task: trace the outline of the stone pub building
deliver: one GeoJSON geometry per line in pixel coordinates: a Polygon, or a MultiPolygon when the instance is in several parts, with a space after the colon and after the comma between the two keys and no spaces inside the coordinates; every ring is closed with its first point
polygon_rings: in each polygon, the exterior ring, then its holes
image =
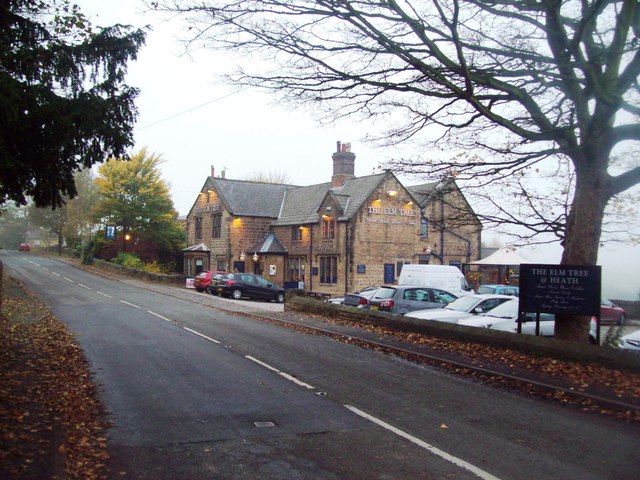
{"type": "Polygon", "coordinates": [[[436,183],[405,187],[390,171],[362,177],[354,176],[355,156],[349,145],[338,142],[336,152],[332,154],[333,172],[330,182],[307,186],[298,186],[228,179],[212,175],[208,177],[187,217],[186,225],[188,246],[184,251],[184,270],[188,277],[205,270],[219,270],[257,273],[281,285],[335,295],[358,290],[369,285],[391,284],[396,281],[403,265],[409,263],[432,263],[462,266],[480,258],[481,225],[472,209],[453,180],[449,179],[436,183]]]}

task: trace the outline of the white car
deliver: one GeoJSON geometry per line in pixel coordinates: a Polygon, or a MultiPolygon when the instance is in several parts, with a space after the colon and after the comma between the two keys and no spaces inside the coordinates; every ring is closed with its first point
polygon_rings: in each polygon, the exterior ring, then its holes
{"type": "Polygon", "coordinates": [[[488,312],[499,305],[514,298],[512,296],[491,294],[477,294],[460,297],[443,308],[420,310],[407,313],[405,316],[419,319],[440,321],[450,323],[455,323],[459,320],[488,312]]]}
{"type": "Polygon", "coordinates": [[[622,337],[619,342],[619,347],[626,350],[640,351],[640,329],[633,332],[622,337]]]}
{"type": "MultiPolygon", "coordinates": [[[[489,328],[502,331],[517,332],[518,302],[518,298],[513,298],[501,304],[485,314],[465,319],[459,320],[458,324],[462,325],[489,328]]],[[[553,336],[555,327],[555,317],[551,314],[540,314],[540,336],[553,336]]],[[[535,318],[535,314],[528,313],[522,323],[522,334],[535,335],[536,323],[535,318]]]]}

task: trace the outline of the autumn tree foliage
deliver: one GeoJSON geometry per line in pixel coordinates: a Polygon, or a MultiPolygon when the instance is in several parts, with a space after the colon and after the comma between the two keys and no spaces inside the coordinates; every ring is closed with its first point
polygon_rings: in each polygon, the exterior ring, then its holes
{"type": "MultiPolygon", "coordinates": [[[[423,147],[424,156],[396,161],[392,166],[402,172],[421,173],[431,178],[447,176],[489,182],[497,180],[523,187],[520,196],[509,203],[531,202],[534,214],[517,222],[535,220],[537,233],[554,235],[564,246],[562,264],[596,264],[606,205],[640,181],[637,151],[640,138],[640,93],[638,83],[640,68],[640,4],[635,0],[433,0],[429,1],[395,0],[236,0],[172,1],[147,2],[154,9],[185,17],[189,45],[222,48],[252,59],[227,78],[238,86],[254,86],[272,91],[288,104],[309,106],[325,120],[365,117],[388,127],[377,139],[390,144],[415,141],[423,147]],[[547,211],[537,206],[520,181],[523,171],[535,175],[536,169],[556,164],[555,177],[566,175],[567,189],[545,193],[558,208],[547,211]]],[[[556,324],[557,337],[587,340],[588,318],[564,318],[556,324]]],[[[506,222],[515,213],[507,207],[501,212],[506,222]]]]}
{"type": "Polygon", "coordinates": [[[134,101],[138,92],[124,82],[128,62],[135,59],[145,39],[145,32],[118,25],[94,30],[77,6],[66,0],[3,0],[0,4],[0,132],[0,204],[9,200],[24,205],[30,196],[38,207],[61,206],[64,196],[72,198],[77,194],[73,179],[74,172],[103,161],[110,155],[122,156],[133,142],[132,131],[137,114],[134,101]]]}
{"type": "Polygon", "coordinates": [[[162,178],[159,166],[162,162],[161,156],[141,150],[131,156],[130,160],[110,159],[99,167],[96,181],[101,197],[94,210],[95,221],[104,226],[110,224],[118,227],[118,236],[114,244],[118,250],[136,254],[148,261],[157,260],[163,263],[169,263],[173,258],[174,254],[184,248],[185,236],[184,230],[177,220],[177,214],[170,195],[168,183],[162,178]]]}

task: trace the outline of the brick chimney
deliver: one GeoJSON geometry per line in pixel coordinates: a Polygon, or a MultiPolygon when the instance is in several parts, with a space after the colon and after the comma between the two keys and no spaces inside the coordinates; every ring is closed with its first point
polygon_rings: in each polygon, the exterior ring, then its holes
{"type": "Polygon", "coordinates": [[[351,152],[351,143],[342,143],[338,140],[337,145],[337,151],[332,155],[333,165],[332,188],[337,188],[341,187],[350,179],[355,177],[354,170],[355,158],[355,154],[351,152]]]}

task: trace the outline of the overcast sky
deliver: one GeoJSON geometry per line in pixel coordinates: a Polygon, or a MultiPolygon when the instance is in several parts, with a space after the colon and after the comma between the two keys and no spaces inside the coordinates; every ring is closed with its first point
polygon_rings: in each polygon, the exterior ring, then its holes
{"type": "MultiPolygon", "coordinates": [[[[375,148],[362,142],[365,135],[376,128],[373,124],[344,122],[330,127],[321,127],[308,113],[300,111],[292,112],[274,104],[274,98],[251,90],[234,93],[230,87],[217,82],[216,76],[231,69],[234,61],[227,55],[202,50],[186,57],[178,40],[179,26],[177,22],[168,22],[153,14],[143,14],[140,0],[76,0],[85,14],[97,25],[106,26],[118,23],[153,27],[137,61],[129,66],[128,83],[141,90],[137,103],[140,114],[135,133],[135,151],[145,147],[150,151],[161,155],[165,162],[162,166],[163,175],[170,185],[175,207],[182,216],[187,214],[213,166],[217,174],[225,168],[227,178],[245,179],[257,172],[276,172],[286,174],[291,184],[306,185],[330,181],[332,170],[331,154],[335,151],[337,141],[352,143],[352,151],[356,154],[355,171],[357,176],[369,175],[383,161],[412,152],[375,148]]],[[[637,300],[640,294],[640,255],[638,247],[617,245],[601,249],[599,261],[603,268],[603,295],[613,298],[637,300]]],[[[534,262],[557,263],[560,259],[561,247],[521,248],[520,255],[534,262]]],[[[484,239],[492,240],[491,233],[483,235],[484,239]]]]}

